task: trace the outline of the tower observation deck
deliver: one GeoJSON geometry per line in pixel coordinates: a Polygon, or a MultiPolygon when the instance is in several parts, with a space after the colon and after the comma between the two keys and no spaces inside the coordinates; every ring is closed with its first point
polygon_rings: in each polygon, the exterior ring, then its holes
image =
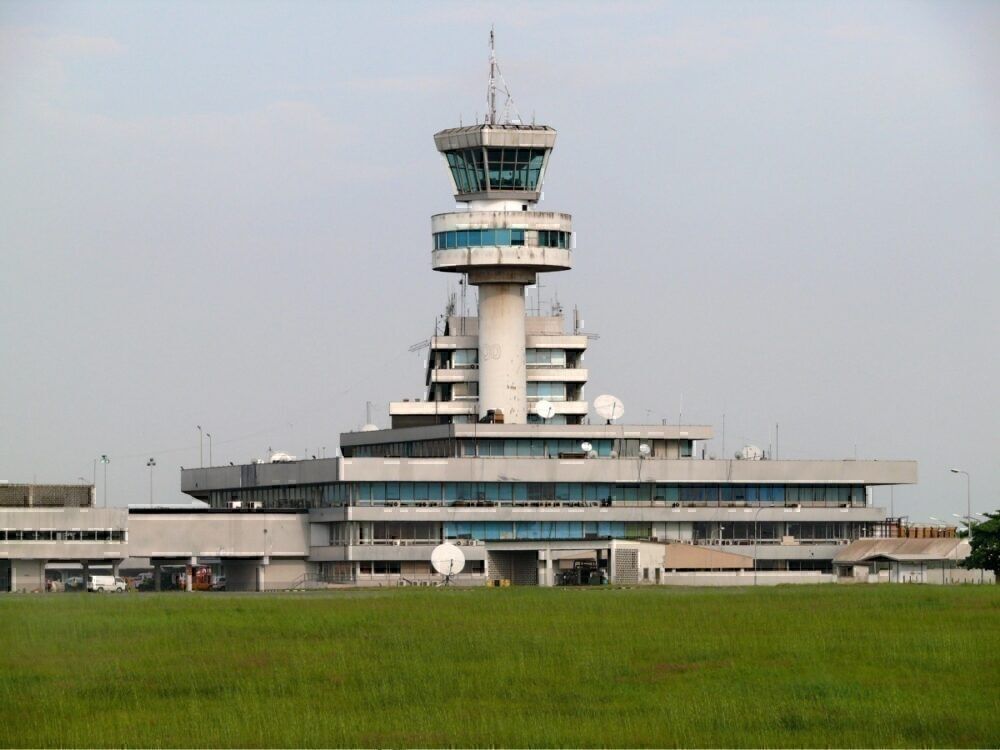
{"type": "Polygon", "coordinates": [[[468,283],[478,287],[478,347],[479,417],[491,411],[502,413],[505,423],[524,424],[528,418],[525,346],[525,287],[536,283],[538,273],[569,270],[574,240],[571,215],[536,210],[557,131],[545,125],[526,125],[497,114],[495,102],[497,68],[491,40],[490,83],[485,123],[443,130],[434,135],[435,145],[446,161],[456,200],[466,209],[432,216],[432,268],[437,271],[468,274],[468,283]]]}

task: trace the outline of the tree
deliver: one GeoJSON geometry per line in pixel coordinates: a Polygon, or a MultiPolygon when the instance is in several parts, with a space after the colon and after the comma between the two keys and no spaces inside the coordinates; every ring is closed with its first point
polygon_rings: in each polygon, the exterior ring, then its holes
{"type": "Polygon", "coordinates": [[[993,572],[1000,582],[1000,511],[996,512],[985,514],[989,520],[971,526],[970,554],[962,563],[963,567],[969,569],[985,569],[993,572]]]}

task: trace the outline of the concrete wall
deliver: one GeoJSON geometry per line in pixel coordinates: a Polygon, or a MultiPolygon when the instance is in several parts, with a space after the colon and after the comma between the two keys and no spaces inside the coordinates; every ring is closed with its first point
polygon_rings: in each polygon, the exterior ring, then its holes
{"type": "Polygon", "coordinates": [[[301,559],[279,559],[271,558],[269,564],[261,567],[261,590],[282,590],[302,585],[310,572],[310,564],[301,559]]]}
{"type": "MultiPolygon", "coordinates": [[[[623,458],[563,459],[508,458],[400,459],[364,458],[342,459],[344,481],[471,481],[509,481],[509,477],[516,476],[518,481],[632,483],[639,477],[640,459],[623,458]]],[[[917,479],[917,464],[912,461],[750,461],[685,459],[672,460],[644,459],[642,463],[642,479],[647,482],[692,483],[914,484],[917,479]]]]}
{"type": "Polygon", "coordinates": [[[282,557],[307,557],[309,549],[309,516],[305,513],[269,513],[251,512],[214,513],[192,512],[172,513],[132,511],[129,517],[129,555],[136,557],[165,558],[182,558],[195,556],[214,557],[261,557],[267,555],[282,557]]]}
{"type": "Polygon", "coordinates": [[[39,592],[44,590],[44,562],[40,560],[19,560],[15,559],[10,561],[11,573],[10,590],[16,592],[39,592]]]}
{"type": "MultiPolygon", "coordinates": [[[[182,491],[202,495],[210,489],[306,484],[339,481],[470,481],[508,481],[509,476],[517,476],[519,481],[564,482],[635,482],[639,476],[639,459],[555,459],[521,458],[392,459],[372,458],[331,459],[287,463],[186,470],[182,472],[182,491]]],[[[701,483],[912,484],[917,482],[917,463],[912,461],[872,461],[832,460],[788,461],[780,460],[756,461],[682,459],[648,459],[641,461],[643,481],[667,483],[701,483]]],[[[557,430],[552,426],[536,425],[462,425],[470,436],[478,432],[478,437],[510,437],[513,427],[531,437],[569,437],[583,433],[557,430]]],[[[704,439],[703,429],[693,427],[679,430],[664,428],[655,431],[666,438],[704,439]]],[[[612,437],[659,437],[653,429],[622,426],[612,437]]],[[[600,426],[586,425],[587,435],[598,437],[604,432],[600,426]]],[[[465,431],[455,429],[455,437],[464,436],[465,431]]],[[[426,428],[407,428],[414,433],[426,428]]],[[[442,430],[434,427],[435,437],[442,430]]]]}

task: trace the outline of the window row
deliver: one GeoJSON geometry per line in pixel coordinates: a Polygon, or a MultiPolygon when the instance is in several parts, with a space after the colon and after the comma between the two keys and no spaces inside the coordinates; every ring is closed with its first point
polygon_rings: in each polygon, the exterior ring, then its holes
{"type": "MultiPolygon", "coordinates": [[[[441,577],[430,563],[407,561],[362,561],[358,563],[360,575],[389,575],[426,576],[441,577]]],[[[485,572],[484,567],[484,561],[468,561],[463,569],[463,575],[481,575],[485,572]]]]}
{"type": "Polygon", "coordinates": [[[37,541],[46,542],[81,542],[119,542],[124,540],[125,532],[120,529],[60,530],[0,529],[0,542],[33,542],[37,541]]]}
{"type": "Polygon", "coordinates": [[[452,368],[464,368],[478,366],[478,349],[457,349],[452,352],[451,361],[452,368]]]}
{"type": "MultiPolygon", "coordinates": [[[[468,439],[461,440],[461,455],[465,457],[543,457],[556,458],[564,454],[583,455],[582,441],[571,439],[487,439],[476,440],[468,439]]],[[[614,439],[595,439],[590,441],[592,448],[600,456],[609,457],[613,449],[614,439]]]]}
{"type": "Polygon", "coordinates": [[[525,229],[473,229],[471,230],[462,230],[433,233],[434,250],[470,247],[495,246],[525,246],[525,229]]]}
{"type": "Polygon", "coordinates": [[[445,156],[459,193],[484,192],[487,188],[493,190],[537,191],[546,150],[538,148],[471,148],[447,152],[445,156]]]}
{"type": "Polygon", "coordinates": [[[565,349],[549,349],[527,348],[525,351],[525,361],[527,366],[532,367],[554,367],[565,368],[567,365],[567,357],[565,349]]]}
{"type": "Polygon", "coordinates": [[[498,522],[486,521],[484,522],[456,522],[444,524],[444,536],[448,539],[475,539],[484,541],[501,540],[566,540],[608,538],[647,539],[651,537],[651,523],[635,522],[498,522]]]}
{"type": "Polygon", "coordinates": [[[567,384],[564,382],[555,382],[534,381],[526,383],[526,395],[528,399],[543,399],[551,401],[565,401],[567,398],[567,384]]]}
{"type": "MultiPolygon", "coordinates": [[[[329,484],[212,491],[209,499],[213,507],[230,507],[233,502],[261,502],[265,508],[294,509],[348,505],[381,505],[387,503],[410,503],[431,502],[441,504],[558,502],[563,503],[645,504],[653,503],[716,507],[755,505],[839,507],[844,506],[864,507],[866,503],[865,487],[861,485],[702,485],[641,483],[622,484],[600,483],[491,482],[345,482],[329,484]]],[[[104,533],[98,532],[52,532],[57,533],[104,533]]]]}
{"type": "Polygon", "coordinates": [[[790,536],[797,540],[814,541],[828,541],[832,542],[863,537],[870,533],[870,525],[862,522],[763,522],[738,521],[719,524],[698,522],[694,524],[694,539],[700,541],[713,539],[732,540],[737,542],[757,540],[767,542],[780,540],[784,536],[790,536]]]}
{"type": "Polygon", "coordinates": [[[571,248],[571,233],[569,232],[554,230],[538,230],[538,245],[544,247],[554,247],[566,249],[571,248]]]}

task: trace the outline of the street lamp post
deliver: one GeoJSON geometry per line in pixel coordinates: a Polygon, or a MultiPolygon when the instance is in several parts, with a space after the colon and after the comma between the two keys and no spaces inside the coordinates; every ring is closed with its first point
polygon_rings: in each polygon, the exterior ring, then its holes
{"type": "Polygon", "coordinates": [[[967,485],[967,521],[969,542],[971,543],[972,535],[972,522],[971,499],[971,480],[968,472],[957,468],[951,468],[950,471],[955,474],[962,474],[965,476],[967,485]]]}
{"type": "Polygon", "coordinates": [[[103,506],[107,508],[107,471],[110,460],[106,454],[101,454],[100,461],[104,467],[103,472],[104,476],[103,499],[103,506]]]}
{"type": "Polygon", "coordinates": [[[200,467],[204,467],[203,458],[203,433],[201,425],[196,425],[197,429],[199,433],[199,461],[200,467]]]}
{"type": "Polygon", "coordinates": [[[153,468],[157,465],[154,457],[150,457],[147,462],[146,466],[149,468],[150,486],[150,505],[154,504],[153,503],[153,468]]]}
{"type": "Polygon", "coordinates": [[[209,465],[211,466],[213,465],[212,450],[212,437],[211,433],[205,433],[208,440],[209,454],[209,465]]]}

